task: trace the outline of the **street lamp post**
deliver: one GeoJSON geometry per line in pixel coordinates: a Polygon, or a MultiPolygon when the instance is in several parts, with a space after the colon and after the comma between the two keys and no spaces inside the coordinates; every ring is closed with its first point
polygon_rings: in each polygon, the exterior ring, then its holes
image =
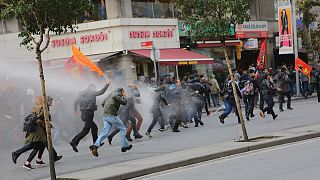
{"type": "MultiPolygon", "coordinates": [[[[299,58],[298,57],[298,45],[297,34],[296,17],[296,9],[295,0],[291,0],[292,2],[292,23],[293,27],[294,43],[294,51],[295,59],[299,58]]],[[[296,90],[297,94],[295,95],[299,96],[301,95],[300,92],[300,86],[299,75],[299,71],[296,70],[296,90]]]]}

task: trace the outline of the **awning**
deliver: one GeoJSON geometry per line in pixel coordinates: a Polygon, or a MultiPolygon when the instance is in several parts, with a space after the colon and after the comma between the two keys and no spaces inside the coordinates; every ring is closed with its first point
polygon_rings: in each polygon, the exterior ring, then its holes
{"type": "MultiPolygon", "coordinates": [[[[213,64],[213,58],[209,58],[203,55],[193,52],[183,49],[160,49],[160,53],[159,64],[163,66],[170,65],[183,65],[202,64],[213,64]]],[[[151,50],[145,49],[141,49],[143,50],[130,50],[129,52],[133,53],[134,54],[150,58],[151,56],[151,50]]]]}

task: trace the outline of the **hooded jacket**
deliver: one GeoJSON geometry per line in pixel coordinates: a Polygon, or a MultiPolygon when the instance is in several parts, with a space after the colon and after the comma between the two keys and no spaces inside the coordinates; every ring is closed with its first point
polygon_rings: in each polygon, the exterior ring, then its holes
{"type": "Polygon", "coordinates": [[[120,105],[126,105],[127,103],[127,101],[125,97],[120,95],[120,93],[123,89],[122,88],[118,88],[113,92],[108,95],[105,99],[103,106],[104,106],[104,116],[110,115],[113,116],[117,116],[119,111],[120,105]]]}

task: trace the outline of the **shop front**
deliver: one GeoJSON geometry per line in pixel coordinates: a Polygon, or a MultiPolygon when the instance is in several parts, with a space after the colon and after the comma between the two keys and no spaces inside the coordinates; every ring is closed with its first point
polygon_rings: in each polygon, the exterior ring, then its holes
{"type": "MultiPolygon", "coordinates": [[[[174,76],[178,78],[182,78],[186,72],[182,75],[180,69],[184,69],[186,66],[199,65],[211,65],[214,63],[213,58],[209,58],[201,54],[190,51],[184,49],[176,48],[170,48],[166,49],[159,49],[159,57],[156,62],[157,66],[157,70],[158,76],[160,80],[167,76],[174,76]]],[[[147,58],[150,60],[149,66],[143,66],[143,70],[141,75],[147,77],[155,77],[153,68],[155,67],[150,64],[153,64],[151,60],[152,56],[151,50],[147,49],[142,50],[129,50],[135,56],[143,57],[140,59],[145,62],[147,58]],[[149,69],[152,68],[152,71],[149,69]]],[[[191,73],[191,69],[190,71],[189,73],[191,73]]]]}
{"type": "Polygon", "coordinates": [[[273,38],[269,38],[268,26],[268,22],[266,21],[251,21],[247,22],[242,23],[244,24],[239,24],[237,25],[235,30],[236,32],[235,36],[242,41],[242,48],[240,56],[237,56],[237,65],[238,69],[244,70],[248,69],[249,65],[256,64],[258,56],[259,56],[260,49],[263,42],[266,41],[267,45],[267,57],[265,63],[264,61],[264,66],[269,67],[273,64],[272,59],[272,54],[273,54],[272,50],[273,38]]]}

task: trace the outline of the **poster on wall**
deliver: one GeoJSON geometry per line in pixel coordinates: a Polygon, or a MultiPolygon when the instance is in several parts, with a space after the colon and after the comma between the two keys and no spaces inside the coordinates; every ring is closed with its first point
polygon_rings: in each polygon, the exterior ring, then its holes
{"type": "Polygon", "coordinates": [[[279,19],[278,17],[279,29],[279,54],[293,54],[293,42],[292,23],[292,13],[291,6],[290,4],[288,5],[281,5],[278,7],[278,11],[279,19]]]}

